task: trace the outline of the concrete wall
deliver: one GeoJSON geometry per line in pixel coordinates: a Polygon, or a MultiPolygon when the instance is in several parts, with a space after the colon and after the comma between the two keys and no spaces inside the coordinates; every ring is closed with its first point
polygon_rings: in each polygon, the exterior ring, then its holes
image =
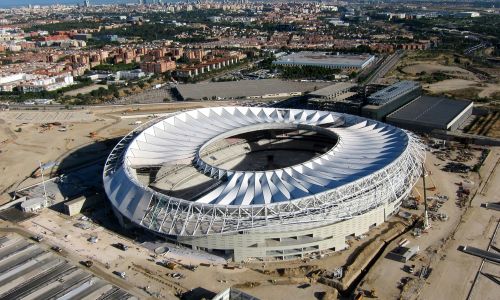
{"type": "Polygon", "coordinates": [[[64,210],[67,215],[72,216],[79,214],[84,209],[86,209],[96,205],[101,201],[105,201],[104,197],[101,195],[96,194],[98,195],[82,196],[77,198],[66,202],[64,204],[64,210]]]}
{"type": "Polygon", "coordinates": [[[460,113],[462,114],[458,116],[448,124],[448,128],[447,129],[452,131],[456,130],[472,115],[473,107],[473,103],[471,103],[465,110],[460,113]]]}
{"type": "Polygon", "coordinates": [[[316,228],[302,229],[300,224],[282,225],[278,228],[266,228],[266,232],[249,231],[229,234],[198,237],[178,237],[177,241],[181,243],[191,245],[196,249],[211,251],[212,250],[224,250],[233,252],[233,257],[234,261],[243,261],[249,258],[258,258],[273,257],[277,259],[287,259],[303,257],[304,254],[312,253],[330,249],[336,251],[345,249],[346,245],[346,237],[351,235],[358,236],[364,234],[373,227],[379,225],[384,222],[389,215],[400,206],[391,203],[377,208],[362,215],[357,216],[351,219],[336,223],[330,224],[318,224],[316,228]]]}

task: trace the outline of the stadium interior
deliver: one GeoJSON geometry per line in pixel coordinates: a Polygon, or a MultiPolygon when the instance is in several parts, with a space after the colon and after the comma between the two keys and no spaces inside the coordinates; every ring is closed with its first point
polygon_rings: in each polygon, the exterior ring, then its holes
{"type": "MultiPolygon", "coordinates": [[[[290,129],[263,129],[239,134],[225,138],[217,139],[207,144],[200,152],[200,157],[207,163],[222,169],[238,171],[265,171],[279,169],[306,162],[325,153],[335,146],[338,140],[335,135],[322,133],[308,129],[288,128],[290,129]]],[[[200,172],[192,162],[180,161],[178,164],[157,166],[137,169],[137,174],[142,183],[154,189],[167,195],[193,201],[211,191],[223,181],[227,180],[227,176],[220,179],[211,177],[207,174],[200,172]]]]}

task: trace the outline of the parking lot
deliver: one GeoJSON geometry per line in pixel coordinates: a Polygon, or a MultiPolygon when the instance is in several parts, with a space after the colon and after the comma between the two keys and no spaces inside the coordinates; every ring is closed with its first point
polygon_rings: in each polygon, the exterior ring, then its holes
{"type": "Polygon", "coordinates": [[[61,298],[68,299],[138,299],[138,298],[106,281],[95,276],[82,268],[71,263],[55,253],[61,249],[47,249],[16,234],[0,235],[0,299],[18,299],[22,298],[41,299],[61,298]]]}

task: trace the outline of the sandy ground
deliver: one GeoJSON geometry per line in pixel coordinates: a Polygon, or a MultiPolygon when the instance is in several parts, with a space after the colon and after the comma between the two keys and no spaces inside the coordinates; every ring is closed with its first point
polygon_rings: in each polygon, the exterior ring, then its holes
{"type": "Polygon", "coordinates": [[[439,82],[427,85],[424,85],[424,88],[428,90],[433,93],[438,93],[455,90],[463,89],[465,88],[477,86],[478,82],[470,80],[458,79],[447,79],[449,80],[444,80],[439,82]]]}
{"type": "MultiPolygon", "coordinates": [[[[2,153],[2,158],[0,161],[0,169],[4,175],[0,184],[0,194],[6,191],[7,187],[13,187],[26,179],[38,166],[39,162],[46,162],[55,160],[64,153],[78,146],[94,141],[88,136],[90,132],[99,130],[99,128],[113,123],[115,121],[110,118],[103,118],[102,121],[80,122],[63,122],[67,127],[67,131],[59,131],[58,128],[54,128],[45,130],[39,124],[29,123],[23,125],[16,121],[2,122],[0,129],[4,133],[0,138],[4,141],[0,146],[2,153]],[[14,131],[21,129],[21,132],[14,131]]],[[[27,185],[40,180],[27,180],[27,185]]],[[[44,115],[39,117],[45,119],[44,115]]],[[[37,114],[45,114],[41,112],[37,114]]]]}
{"type": "Polygon", "coordinates": [[[471,72],[456,66],[447,66],[439,64],[434,63],[420,62],[415,62],[417,63],[404,67],[403,70],[404,72],[410,74],[415,75],[418,73],[425,72],[428,74],[439,72],[442,72],[454,76],[462,77],[467,79],[474,80],[479,79],[471,72]]]}
{"type": "MultiPolygon", "coordinates": [[[[387,253],[396,247],[396,243],[391,244],[382,257],[370,271],[361,287],[366,290],[375,289],[380,299],[430,299],[465,299],[469,290],[471,282],[479,266],[480,259],[465,254],[457,250],[459,245],[470,245],[485,249],[491,235],[492,224],[496,220],[493,216],[498,216],[498,212],[488,211],[478,207],[481,202],[487,202],[477,197],[473,202],[473,207],[466,212],[454,203],[456,187],[455,182],[464,181],[459,175],[440,171],[435,164],[444,163],[428,153],[426,167],[432,174],[428,178],[427,186],[435,184],[437,188],[436,192],[442,195],[446,195],[450,198],[439,211],[448,214],[449,220],[444,222],[438,221],[431,221],[431,228],[420,237],[416,238],[409,234],[405,238],[413,245],[419,245],[420,251],[417,260],[409,261],[406,265],[415,264],[417,272],[424,266],[429,266],[433,269],[429,279],[419,282],[416,276],[410,274],[403,269],[405,264],[384,258],[387,253]],[[414,278],[414,283],[402,295],[397,283],[404,277],[414,278]],[[443,245],[444,241],[454,232],[458,225],[459,229],[449,243],[443,245]],[[460,216],[465,213],[465,218],[461,221],[460,216]]],[[[499,287],[495,289],[477,289],[479,295],[472,299],[494,299],[499,287]]],[[[498,194],[499,190],[498,185],[492,185],[486,196],[489,202],[499,201],[498,194]]],[[[499,151],[495,149],[493,154],[489,156],[484,172],[489,172],[497,159],[499,151]]],[[[500,177],[491,178],[490,185],[499,181],[500,177]]],[[[418,182],[417,187],[422,194],[422,183],[418,182]]],[[[470,177],[475,183],[479,182],[479,178],[470,177]]]]}
{"type": "MultiPolygon", "coordinates": [[[[487,182],[479,187],[479,192],[473,200],[454,237],[440,255],[441,259],[423,289],[419,299],[465,299],[471,287],[472,282],[481,262],[480,258],[463,253],[457,250],[458,246],[467,245],[474,246],[482,249],[486,249],[500,215],[498,211],[490,210],[480,207],[483,202],[500,202],[500,170],[496,164],[500,158],[500,149],[495,148],[489,156],[481,172],[482,176],[486,180],[491,173],[491,176],[487,182]]],[[[474,287],[471,299],[497,299],[500,292],[499,286],[490,279],[480,275],[477,286],[474,287]]],[[[487,264],[487,268],[483,269],[484,272],[493,272],[497,277],[500,270],[497,265],[487,264]]]]}
{"type": "MultiPolygon", "coordinates": [[[[417,245],[420,247],[422,256],[426,256],[423,260],[419,260],[406,264],[417,264],[417,271],[428,262],[429,256],[427,252],[431,252],[441,240],[450,234],[454,227],[458,224],[462,210],[456,206],[454,201],[456,188],[455,182],[459,182],[463,180],[456,174],[442,172],[436,164],[443,164],[436,157],[428,152],[426,160],[426,169],[432,174],[427,177],[427,187],[437,186],[434,192],[428,191],[427,196],[431,196],[437,194],[449,196],[449,200],[443,206],[439,211],[445,213],[449,216],[449,220],[445,222],[436,221],[432,222],[432,228],[421,237],[413,237],[410,232],[403,237],[409,241],[411,246],[417,245]],[[424,250],[429,249],[429,251],[424,250]]],[[[385,258],[386,254],[394,249],[400,239],[391,244],[366,277],[364,284],[360,286],[366,290],[370,290],[374,287],[380,299],[394,299],[399,298],[400,294],[397,284],[401,278],[410,275],[402,269],[405,264],[385,258]]],[[[423,195],[423,185],[421,179],[416,186],[414,194],[418,194],[423,195]]],[[[423,205],[421,205],[421,210],[418,212],[412,210],[407,211],[414,214],[422,214],[423,205]]]]}
{"type": "Polygon", "coordinates": [[[479,97],[489,97],[493,94],[499,92],[500,92],[500,83],[496,83],[498,84],[487,84],[487,87],[482,90],[479,94],[479,97]]]}
{"type": "Polygon", "coordinates": [[[487,98],[500,91],[500,83],[498,79],[499,70],[492,68],[477,68],[491,75],[491,78],[486,81],[483,75],[474,73],[459,66],[453,65],[448,65],[454,58],[448,55],[442,55],[432,58],[421,57],[408,51],[405,57],[398,64],[401,69],[394,69],[384,78],[380,81],[389,85],[395,81],[404,79],[411,80],[419,80],[419,73],[425,72],[427,75],[439,72],[446,74],[454,78],[430,84],[423,84],[424,89],[431,93],[443,93],[470,88],[472,87],[478,89],[478,97],[487,98]]]}
{"type": "Polygon", "coordinates": [[[39,179],[29,178],[30,174],[37,169],[39,162],[60,161],[67,153],[87,144],[91,143],[98,139],[106,139],[124,135],[137,126],[134,122],[138,120],[147,121],[156,113],[177,111],[183,109],[191,109],[208,106],[220,106],[235,105],[243,103],[234,101],[220,101],[210,102],[189,102],[148,105],[139,105],[104,107],[96,107],[88,110],[68,111],[49,110],[45,111],[6,111],[0,112],[0,171],[4,174],[0,183],[0,205],[11,198],[5,193],[42,181],[39,179]],[[42,129],[41,125],[50,122],[60,122],[62,126],[54,126],[42,129]],[[88,135],[94,131],[97,135],[94,139],[88,135]],[[129,119],[122,119],[121,116],[129,116],[129,119]]]}

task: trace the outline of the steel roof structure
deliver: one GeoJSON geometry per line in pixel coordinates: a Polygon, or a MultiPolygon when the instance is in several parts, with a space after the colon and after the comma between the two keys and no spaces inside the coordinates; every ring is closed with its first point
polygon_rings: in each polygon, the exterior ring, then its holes
{"type": "Polygon", "coordinates": [[[116,210],[127,219],[139,225],[163,234],[185,236],[196,236],[225,233],[295,223],[313,224],[338,222],[369,211],[384,204],[399,201],[408,194],[421,172],[421,163],[425,156],[424,148],[417,138],[408,132],[386,124],[356,116],[331,112],[306,110],[253,107],[218,107],[199,109],[180,113],[144,124],[123,138],[111,153],[106,163],[103,176],[106,193],[116,210]],[[336,145],[323,154],[303,163],[280,169],[261,171],[236,171],[209,164],[200,156],[203,149],[214,142],[240,134],[266,129],[305,129],[312,130],[337,139],[336,145]],[[217,185],[209,192],[191,201],[170,196],[154,190],[137,180],[136,169],[172,165],[189,162],[200,172],[217,180],[217,185]]]}
{"type": "Polygon", "coordinates": [[[380,106],[395,100],[396,99],[413,91],[420,89],[422,87],[418,82],[405,80],[404,81],[400,81],[396,83],[374,93],[368,97],[368,102],[371,104],[380,106]]]}

